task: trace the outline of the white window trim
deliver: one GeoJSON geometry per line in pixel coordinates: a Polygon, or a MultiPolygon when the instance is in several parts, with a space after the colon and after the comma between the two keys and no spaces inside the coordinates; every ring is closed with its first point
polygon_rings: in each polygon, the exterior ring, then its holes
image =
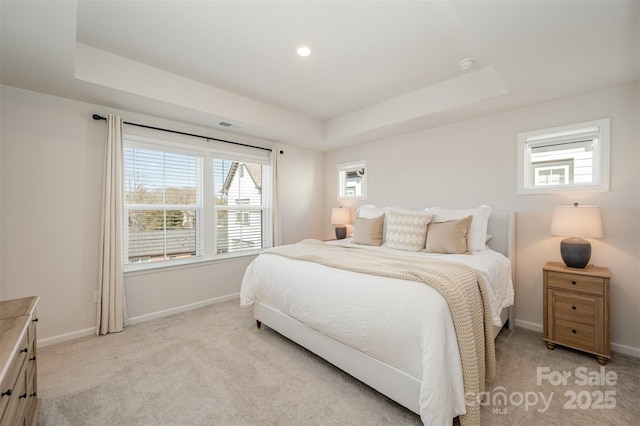
{"type": "MultiPolygon", "coordinates": [[[[206,199],[205,194],[213,193],[213,168],[203,167],[202,174],[203,181],[201,206],[203,219],[203,225],[200,229],[199,241],[201,254],[190,258],[144,263],[129,264],[124,257],[126,241],[126,230],[123,229],[123,272],[125,276],[132,276],[141,273],[150,273],[219,262],[256,256],[263,250],[272,246],[271,224],[270,219],[272,214],[270,205],[251,206],[256,210],[259,206],[265,213],[266,218],[263,228],[263,234],[264,248],[216,254],[217,249],[216,226],[217,214],[210,215],[203,213],[209,209],[215,212],[215,205],[206,199]]],[[[256,156],[242,152],[242,153],[170,141],[125,133],[123,138],[125,146],[130,146],[157,150],[166,148],[174,152],[192,155],[199,155],[203,157],[203,162],[213,161],[213,158],[260,164],[268,167],[263,169],[263,179],[269,178],[271,164],[269,156],[256,156]]],[[[126,213],[123,188],[122,212],[123,228],[126,227],[125,223],[126,213]]],[[[262,195],[271,198],[271,188],[262,195]]],[[[124,163],[121,177],[124,184],[124,163]]]]}
{"type": "Polygon", "coordinates": [[[596,120],[534,131],[518,133],[517,138],[517,195],[575,192],[609,192],[610,160],[610,118],[596,120]],[[547,144],[551,141],[557,141],[561,143],[564,134],[571,133],[578,133],[583,129],[599,127],[599,141],[595,149],[593,169],[595,183],[573,183],[566,185],[552,185],[537,187],[531,181],[531,161],[530,157],[531,147],[543,144],[547,144]]]}

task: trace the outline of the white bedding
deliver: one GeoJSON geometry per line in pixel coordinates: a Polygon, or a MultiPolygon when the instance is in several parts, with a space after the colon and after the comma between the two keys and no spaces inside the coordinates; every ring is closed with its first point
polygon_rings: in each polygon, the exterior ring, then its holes
{"type": "MultiPolygon", "coordinates": [[[[318,331],[403,371],[421,381],[420,412],[424,424],[450,425],[452,418],[465,413],[464,394],[460,357],[455,332],[447,304],[437,291],[425,284],[356,273],[307,262],[298,261],[271,254],[262,254],[255,259],[247,269],[241,286],[241,306],[248,307],[257,300],[284,313],[318,331]]],[[[489,291],[494,321],[501,308],[512,303],[513,299],[509,261],[503,256],[490,250],[470,255],[446,255],[448,259],[461,260],[485,274],[488,282],[499,283],[489,291]]],[[[340,245],[349,245],[350,241],[340,241],[340,245]]],[[[370,247],[373,251],[387,249],[370,247]]],[[[421,252],[418,256],[431,256],[421,252]]]]}
{"type": "Polygon", "coordinates": [[[441,254],[421,252],[416,253],[389,249],[383,247],[358,245],[351,242],[352,238],[348,238],[341,240],[329,241],[328,243],[348,247],[354,247],[361,248],[373,251],[381,251],[401,255],[424,257],[436,257],[445,258],[452,261],[463,263],[475,269],[482,274],[489,285],[487,289],[492,311],[492,317],[494,325],[498,326],[502,325],[500,314],[503,308],[513,305],[514,299],[510,260],[502,254],[488,248],[483,251],[477,251],[470,254],[441,254]]]}

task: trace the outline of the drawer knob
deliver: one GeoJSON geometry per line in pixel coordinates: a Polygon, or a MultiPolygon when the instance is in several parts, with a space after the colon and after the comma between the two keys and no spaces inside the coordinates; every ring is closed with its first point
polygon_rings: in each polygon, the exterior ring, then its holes
{"type": "Polygon", "coordinates": [[[573,328],[572,333],[576,334],[578,332],[574,329],[573,328]]]}
{"type": "Polygon", "coordinates": [[[575,280],[571,282],[574,286],[575,285],[577,284],[575,280]]]}
{"type": "Polygon", "coordinates": [[[36,397],[37,395],[37,393],[35,392],[29,395],[31,397],[36,397]]]}
{"type": "Polygon", "coordinates": [[[24,353],[22,352],[26,353],[28,352],[28,348],[26,347],[20,351],[20,353],[24,353]]]}
{"type": "Polygon", "coordinates": [[[23,395],[22,393],[19,397],[19,399],[25,399],[27,398],[27,394],[25,392],[23,395]]]}
{"type": "Polygon", "coordinates": [[[31,361],[35,361],[36,360],[36,356],[34,356],[29,359],[31,361]]]}
{"type": "Polygon", "coordinates": [[[7,396],[11,396],[12,392],[12,389],[8,389],[8,390],[4,392],[3,391],[1,395],[2,397],[7,396]]]}
{"type": "Polygon", "coordinates": [[[572,306],[572,309],[575,310],[576,310],[576,306],[572,306]]]}
{"type": "Polygon", "coordinates": [[[38,322],[39,321],[37,317],[36,318],[31,321],[33,322],[38,322]]]}

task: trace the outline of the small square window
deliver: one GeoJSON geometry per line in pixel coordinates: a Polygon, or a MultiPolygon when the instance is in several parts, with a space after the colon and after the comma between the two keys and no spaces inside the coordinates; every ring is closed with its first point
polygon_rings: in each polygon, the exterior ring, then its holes
{"type": "Polygon", "coordinates": [[[361,199],[363,200],[367,198],[367,166],[366,161],[362,161],[358,162],[338,165],[338,199],[361,199]]]}
{"type": "Polygon", "coordinates": [[[610,122],[608,118],[593,121],[518,134],[518,194],[524,194],[595,191],[604,192],[609,190],[609,144],[610,122]]]}

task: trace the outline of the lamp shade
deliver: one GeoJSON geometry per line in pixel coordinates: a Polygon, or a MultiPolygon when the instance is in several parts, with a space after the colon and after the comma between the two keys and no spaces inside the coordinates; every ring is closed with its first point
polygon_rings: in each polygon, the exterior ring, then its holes
{"type": "Polygon", "coordinates": [[[552,217],[551,234],[558,236],[586,238],[602,238],[603,236],[601,219],[599,206],[588,205],[582,206],[576,204],[567,206],[556,206],[552,217]]]}
{"type": "Polygon", "coordinates": [[[569,237],[562,240],[560,247],[560,252],[563,260],[568,267],[575,268],[584,268],[587,266],[591,256],[591,243],[583,238],[603,238],[602,226],[599,207],[597,206],[580,206],[576,203],[572,206],[556,206],[553,213],[551,231],[552,235],[569,237]]]}
{"type": "Polygon", "coordinates": [[[338,225],[350,224],[350,213],[349,209],[343,208],[332,208],[331,219],[331,224],[338,225]]]}

